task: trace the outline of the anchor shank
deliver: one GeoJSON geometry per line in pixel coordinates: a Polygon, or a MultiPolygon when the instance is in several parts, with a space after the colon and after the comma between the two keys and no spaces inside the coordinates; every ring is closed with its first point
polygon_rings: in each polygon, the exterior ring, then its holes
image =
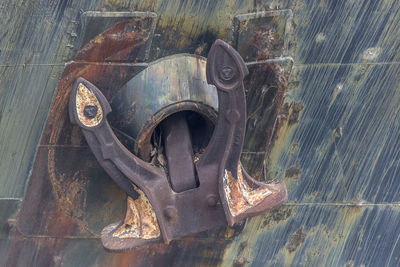
{"type": "Polygon", "coordinates": [[[176,192],[182,192],[186,190],[192,189],[198,186],[196,179],[195,171],[193,161],[193,156],[192,143],[189,129],[185,114],[181,113],[177,113],[172,115],[163,122],[161,126],[165,151],[168,167],[169,177],[172,189],[176,192]]]}

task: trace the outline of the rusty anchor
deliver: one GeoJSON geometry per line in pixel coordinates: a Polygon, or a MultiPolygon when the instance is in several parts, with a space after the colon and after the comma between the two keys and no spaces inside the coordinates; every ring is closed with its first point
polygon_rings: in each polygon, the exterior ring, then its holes
{"type": "Polygon", "coordinates": [[[102,232],[102,241],[105,248],[116,251],[127,250],[153,242],[163,241],[167,243],[176,238],[189,235],[227,224],[231,226],[241,220],[278,207],[286,201],[287,195],[285,184],[281,181],[262,183],[249,176],[243,168],[239,160],[243,144],[246,119],[246,107],[243,80],[248,71],[241,56],[230,46],[221,40],[216,40],[212,46],[207,58],[206,69],[206,76],[208,84],[214,85],[218,95],[218,114],[216,124],[210,140],[204,152],[194,160],[190,134],[185,117],[176,113],[165,119],[160,126],[164,132],[163,139],[168,168],[168,174],[163,169],[141,159],[129,151],[116,137],[106,118],[111,111],[111,106],[98,88],[83,78],[77,78],[70,98],[69,111],[71,122],[79,126],[97,160],[115,182],[128,194],[127,209],[124,219],[120,222],[105,227],[102,232]]]}

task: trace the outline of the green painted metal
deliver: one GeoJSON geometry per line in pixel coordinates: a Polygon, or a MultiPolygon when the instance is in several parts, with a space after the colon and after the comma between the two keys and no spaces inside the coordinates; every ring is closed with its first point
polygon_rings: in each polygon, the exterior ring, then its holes
{"type": "MultiPolygon", "coordinates": [[[[0,2],[0,219],[0,265],[13,266],[97,266],[138,266],[150,263],[154,266],[215,266],[290,266],[396,266],[400,264],[399,202],[400,122],[400,96],[399,89],[400,3],[394,0],[334,1],[277,0],[235,1],[126,1],[122,0],[86,1],[22,1],[10,0],[0,2]],[[249,220],[239,236],[230,228],[189,239],[175,241],[169,246],[159,245],[125,253],[109,253],[101,247],[98,232],[108,221],[114,221],[120,214],[103,213],[109,200],[99,199],[93,186],[86,200],[92,212],[88,213],[89,229],[78,229],[74,237],[53,237],[40,234],[25,237],[12,225],[17,210],[24,197],[39,142],[59,79],[66,63],[74,57],[82,39],[81,18],[85,11],[150,11],[157,14],[154,34],[146,62],[177,53],[207,54],[207,40],[218,37],[233,43],[239,41],[236,21],[253,15],[243,15],[270,10],[291,10],[292,15],[283,38],[288,50],[281,55],[294,58],[294,66],[280,116],[280,128],[265,162],[268,172],[264,178],[282,178],[288,183],[289,203],[277,211],[249,220]]],[[[264,152],[248,150],[243,157],[264,158],[264,152]]],[[[115,188],[110,200],[123,202],[122,192],[115,188]]],[[[100,177],[101,187],[108,188],[107,177],[100,177]]],[[[270,58],[267,54],[260,54],[262,60],[270,58]]]]}

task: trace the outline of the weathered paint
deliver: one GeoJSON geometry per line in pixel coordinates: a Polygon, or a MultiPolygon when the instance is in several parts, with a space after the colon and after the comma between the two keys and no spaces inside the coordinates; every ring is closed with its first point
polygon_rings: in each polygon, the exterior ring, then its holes
{"type": "Polygon", "coordinates": [[[248,266],[287,266],[291,265],[300,266],[345,266],[349,264],[353,266],[398,266],[400,258],[396,252],[399,248],[398,239],[400,232],[395,224],[385,224],[386,221],[397,221],[400,215],[398,205],[371,205],[315,203],[303,204],[292,203],[281,209],[264,216],[260,216],[249,221],[245,228],[243,233],[232,242],[226,251],[224,259],[225,263],[233,262],[238,259],[245,258],[248,266]]]}
{"type": "Polygon", "coordinates": [[[113,237],[124,238],[136,238],[149,239],[156,238],[160,236],[160,231],[155,212],[152,207],[148,199],[142,190],[137,187],[133,185],[136,192],[138,192],[140,196],[135,200],[128,196],[127,199],[127,208],[125,216],[122,222],[114,225],[114,227],[110,227],[110,231],[113,237]]]}
{"type": "MultiPolygon", "coordinates": [[[[36,194],[46,196],[30,214],[30,225],[18,228],[26,237],[11,227],[12,240],[0,239],[0,264],[7,260],[7,266],[46,265],[82,266],[139,265],[145,266],[180,265],[297,265],[396,266],[400,264],[398,192],[399,162],[399,39],[400,2],[391,0],[339,1],[278,1],[274,0],[238,1],[23,1],[8,0],[0,4],[1,21],[0,56],[0,139],[0,164],[0,202],[7,208],[12,203],[22,201],[35,153],[57,84],[67,61],[72,59],[78,49],[81,36],[80,19],[84,11],[153,11],[158,15],[148,61],[164,56],[184,52],[206,55],[212,39],[216,37],[228,40],[233,37],[232,22],[237,15],[274,9],[282,10],[291,9],[293,16],[288,34],[288,55],[293,57],[295,63],[284,105],[280,113],[281,131],[276,136],[266,164],[267,177],[279,177],[288,182],[290,203],[278,211],[250,220],[238,237],[230,227],[224,232],[211,232],[186,240],[175,241],[168,247],[159,245],[129,253],[112,254],[104,251],[98,238],[100,229],[122,214],[124,200],[120,191],[98,167],[76,128],[70,128],[61,133],[58,144],[50,148],[51,135],[47,131],[35,157],[46,162],[49,152],[73,159],[69,162],[54,161],[66,172],[71,172],[72,167],[87,165],[87,172],[67,175],[75,179],[63,180],[61,175],[55,174],[63,194],[72,188],[69,198],[83,204],[63,208],[78,222],[85,218],[89,225],[72,223],[72,230],[57,236],[41,210],[50,206],[57,210],[59,195],[51,193],[51,182],[47,180],[47,164],[39,169],[29,182],[36,185],[26,196],[28,200],[36,194]],[[81,196],[77,187],[81,180],[98,182],[97,187],[91,182],[84,184],[88,194],[81,196]],[[40,191],[41,184],[47,184],[46,190],[40,191]]],[[[243,156],[262,162],[264,151],[248,150],[243,156]]],[[[60,213],[57,231],[71,226],[71,219],[60,213]]],[[[108,68],[99,63],[98,69],[108,68]]]]}
{"type": "Polygon", "coordinates": [[[84,84],[80,83],[77,90],[75,104],[76,102],[76,112],[78,116],[79,121],[84,125],[89,127],[93,127],[97,125],[102,121],[103,117],[103,111],[101,106],[97,98],[92,91],[90,91],[84,84]],[[85,110],[87,106],[94,107],[93,111],[94,115],[88,114],[87,110],[85,110]]]}
{"type": "Polygon", "coordinates": [[[223,186],[229,209],[232,216],[236,216],[257,205],[265,198],[274,193],[266,186],[261,187],[257,188],[252,188],[244,178],[242,172],[242,166],[240,163],[237,170],[237,180],[229,170],[225,170],[225,173],[223,179],[223,186]]]}

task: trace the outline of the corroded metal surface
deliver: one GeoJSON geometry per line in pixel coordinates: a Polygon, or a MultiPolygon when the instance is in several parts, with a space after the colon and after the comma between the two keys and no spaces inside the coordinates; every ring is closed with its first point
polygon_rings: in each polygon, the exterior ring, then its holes
{"type": "MultiPolygon", "coordinates": [[[[206,70],[207,82],[217,88],[218,96],[218,119],[210,141],[198,161],[194,163],[191,155],[192,145],[182,149],[190,152],[187,164],[193,165],[199,181],[197,186],[176,192],[176,177],[170,176],[170,183],[163,169],[142,160],[127,150],[114,134],[105,116],[112,111],[108,101],[97,87],[81,77],[77,79],[71,93],[69,108],[71,122],[78,125],[95,157],[110,176],[130,197],[135,197],[128,182],[136,184],[147,196],[156,216],[164,242],[168,244],[171,240],[220,226],[227,222],[231,225],[247,218],[278,207],[287,200],[287,192],[284,182],[276,182],[272,184],[261,183],[246,174],[242,174],[242,167],[239,162],[244,136],[246,114],[243,81],[248,71],[241,56],[230,46],[221,40],[216,40],[211,49],[207,61],[206,70]],[[232,212],[230,205],[244,199],[246,206],[232,212]],[[226,194],[226,185],[228,179],[229,185],[239,184],[226,194]],[[98,115],[100,111],[102,120],[97,122],[98,115]],[[92,112],[84,113],[89,107],[92,112]],[[233,196],[233,189],[239,189],[233,196]],[[83,112],[84,120],[79,116],[83,112]],[[229,172],[229,180],[225,175],[229,172]],[[83,102],[81,95],[86,97],[83,102]]],[[[139,234],[119,240],[120,234],[110,231],[114,226],[103,230],[102,240],[105,247],[111,250],[126,250],[135,248],[154,241],[139,234]]],[[[173,144],[168,138],[164,140],[168,158],[176,156],[169,153],[173,144]]],[[[171,168],[181,168],[176,164],[170,165],[174,158],[168,159],[169,175],[179,172],[171,168]]],[[[137,217],[130,215],[135,226],[145,210],[136,209],[137,217]]],[[[183,134],[190,138],[188,127],[186,122],[183,134]]],[[[169,132],[165,125],[171,123],[170,119],[163,123],[163,129],[169,132]]],[[[131,101],[143,102],[143,98],[136,98],[131,101]]],[[[177,144],[176,153],[181,153],[177,144]]],[[[200,79],[195,76],[188,79],[200,79]]],[[[130,228],[130,223],[123,226],[130,228]]],[[[184,77],[177,76],[185,82],[184,77]]],[[[194,88],[194,93],[200,89],[194,88]]],[[[138,232],[135,227],[132,232],[138,232]]],[[[180,130],[181,125],[176,125],[180,130]]],[[[201,105],[195,101],[195,105],[201,105]]]]}
{"type": "Polygon", "coordinates": [[[85,29],[91,29],[85,35],[82,40],[84,46],[73,59],[77,61],[88,61],[101,62],[105,61],[124,62],[138,61],[138,58],[146,59],[148,56],[148,49],[151,43],[152,34],[154,21],[156,14],[148,12],[136,12],[119,14],[121,16],[114,17],[114,21],[125,18],[125,20],[110,26],[111,27],[104,32],[104,19],[101,22],[101,18],[108,17],[108,13],[94,12],[88,12],[83,14],[86,19],[85,23],[87,24],[85,29]],[[100,26],[96,25],[96,18],[100,26]],[[97,33],[96,29],[101,29],[97,33]]]}
{"type": "Polygon", "coordinates": [[[292,12],[289,8],[288,10],[275,10],[256,12],[245,14],[236,15],[234,20],[235,32],[235,45],[240,53],[246,61],[255,61],[264,60],[270,58],[288,56],[288,35],[291,26],[292,12]]]}
{"type": "Polygon", "coordinates": [[[242,170],[242,166],[239,164],[237,172],[237,179],[233,177],[232,173],[225,169],[224,182],[224,189],[228,204],[229,209],[233,216],[236,216],[244,212],[248,209],[258,204],[266,197],[273,193],[266,187],[262,187],[252,190],[251,187],[243,177],[242,170]]]}
{"type": "MultiPolygon", "coordinates": [[[[108,92],[108,98],[113,93],[109,89],[120,86],[145,67],[145,65],[103,64],[99,63],[93,64],[75,61],[68,64],[65,69],[51,111],[55,115],[50,117],[42,138],[42,145],[39,149],[37,158],[33,173],[30,187],[35,188],[27,194],[25,203],[19,215],[18,226],[19,230],[27,236],[36,235],[65,236],[81,236],[93,236],[95,231],[99,231],[95,217],[87,217],[88,203],[88,193],[91,189],[87,187],[89,177],[99,172],[97,163],[93,162],[94,158],[85,156],[90,153],[84,144],[84,140],[77,132],[78,128],[70,125],[67,112],[68,108],[67,102],[70,96],[70,91],[78,75],[85,77],[99,84],[108,92]],[[50,216],[43,216],[39,210],[46,210],[50,216]],[[73,165],[78,168],[74,171],[70,169],[73,165]],[[73,160],[65,161],[65,157],[73,160]],[[94,220],[92,226],[90,220],[94,220]],[[38,227],[45,224],[45,227],[38,227]],[[42,204],[37,206],[37,202],[42,204]]],[[[115,45],[109,44],[112,49],[105,52],[111,55],[120,50],[120,43],[116,41],[115,45]]],[[[141,46],[132,46],[131,51],[123,50],[126,54],[134,53],[141,50],[141,46]]],[[[115,217],[111,209],[104,213],[115,217]]],[[[102,172],[97,179],[102,181],[101,177],[107,177],[102,172]]],[[[112,209],[118,214],[120,209],[112,209]]],[[[109,217],[105,215],[103,219],[107,221],[109,217]]],[[[146,42],[138,42],[143,46],[146,42]]],[[[115,204],[119,202],[117,197],[115,204]]],[[[146,36],[141,36],[146,40],[146,36]]],[[[121,30],[126,29],[122,26],[121,30]]]]}
{"type": "MultiPolygon", "coordinates": [[[[0,6],[2,33],[0,40],[0,134],[6,142],[0,142],[0,208],[25,200],[35,204],[26,218],[31,224],[23,226],[25,236],[11,231],[10,240],[6,239],[7,230],[0,239],[0,266],[6,261],[6,266],[180,266],[184,265],[199,266],[299,266],[399,266],[399,252],[399,169],[396,164],[399,159],[398,139],[399,35],[400,2],[392,0],[334,1],[275,0],[247,1],[68,1],[24,1],[6,0],[0,6]],[[37,149],[54,95],[54,107],[63,106],[68,97],[65,91],[55,92],[66,63],[73,59],[85,33],[93,31],[80,25],[86,11],[151,11],[157,13],[153,38],[148,61],[178,53],[194,53],[205,56],[216,37],[235,43],[234,16],[291,9],[293,15],[284,45],[295,62],[280,114],[281,130],[274,136],[266,162],[269,178],[260,170],[265,154],[261,146],[253,146],[241,154],[245,169],[259,171],[261,179],[283,178],[289,187],[290,204],[265,216],[255,218],[248,222],[241,234],[237,235],[243,227],[222,229],[175,242],[168,247],[161,245],[144,248],[137,252],[107,253],[99,240],[102,226],[121,218],[124,203],[123,192],[113,185],[91,155],[77,129],[64,124],[64,117],[49,118],[41,144],[37,149]],[[49,178],[47,160],[49,150],[54,150],[54,176],[61,186],[81,180],[86,198],[79,198],[80,193],[74,193],[76,201],[61,206],[60,196],[74,197],[65,191],[54,191],[49,178]],[[296,104],[303,106],[290,123],[284,117],[290,117],[296,104]],[[87,221],[87,228],[76,227],[79,220],[87,221]],[[51,129],[60,129],[49,144],[51,129]],[[55,229],[56,219],[66,223],[55,229]],[[77,174],[70,171],[72,165],[81,171],[77,174]],[[84,157],[82,161],[64,160],[84,157]]],[[[267,83],[254,84],[248,83],[247,110],[268,111],[268,104],[260,102],[269,91],[267,83]]],[[[128,73],[119,64],[91,64],[80,62],[104,77],[109,73],[118,72],[128,80],[145,66],[131,65],[128,73]]],[[[3,223],[19,209],[13,211],[1,208],[3,223]]],[[[108,98],[112,88],[104,78],[95,82],[104,86],[108,98]]],[[[246,127],[263,123],[261,112],[246,127]]],[[[262,136],[264,127],[245,137],[245,144],[256,133],[262,136]]],[[[99,28],[104,21],[101,17],[93,23],[99,28]]],[[[253,67],[262,69],[263,62],[253,67]]],[[[84,78],[91,79],[89,71],[84,78]]],[[[270,25],[260,25],[268,30],[270,25]]]]}
{"type": "Polygon", "coordinates": [[[102,108],[95,95],[84,85],[81,82],[78,86],[75,102],[76,104],[76,108],[79,121],[84,125],[88,127],[93,127],[98,125],[102,121],[103,117],[103,112],[102,108]]]}
{"type": "Polygon", "coordinates": [[[156,217],[155,213],[148,199],[142,190],[133,185],[140,196],[135,200],[128,196],[127,210],[124,218],[122,222],[112,234],[113,237],[124,238],[134,238],[151,239],[156,238],[160,236],[160,231],[156,217]]]}
{"type": "Polygon", "coordinates": [[[114,112],[110,116],[110,122],[113,127],[122,131],[134,140],[134,152],[142,158],[146,160],[150,160],[150,144],[152,133],[156,127],[165,118],[178,111],[190,110],[198,112],[202,114],[211,121],[215,123],[218,103],[216,90],[211,86],[207,84],[205,73],[206,60],[199,56],[183,54],[179,54],[150,63],[147,68],[135,76],[122,87],[111,100],[111,105],[114,112]],[[175,75],[179,72],[179,76],[175,75]]]}

